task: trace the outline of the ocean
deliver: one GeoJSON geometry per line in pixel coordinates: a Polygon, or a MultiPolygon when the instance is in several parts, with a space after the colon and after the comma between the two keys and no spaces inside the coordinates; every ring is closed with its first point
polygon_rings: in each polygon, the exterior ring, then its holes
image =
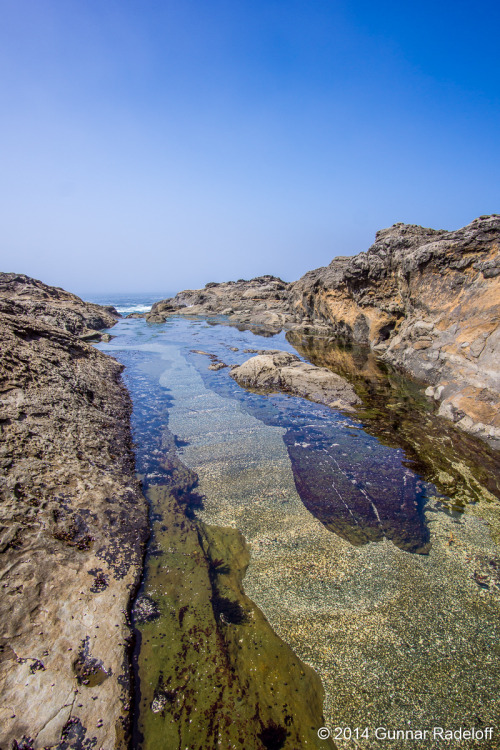
{"type": "Polygon", "coordinates": [[[86,301],[93,302],[102,305],[111,305],[124,316],[133,313],[141,313],[148,312],[155,302],[174,296],[175,292],[168,292],[144,293],[134,293],[136,292],[122,293],[113,292],[105,293],[88,293],[79,295],[86,301]]]}

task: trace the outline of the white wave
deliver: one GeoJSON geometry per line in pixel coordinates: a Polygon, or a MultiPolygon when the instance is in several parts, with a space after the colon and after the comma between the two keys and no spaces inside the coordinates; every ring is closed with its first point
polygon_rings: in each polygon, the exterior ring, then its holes
{"type": "Polygon", "coordinates": [[[151,309],[151,305],[137,304],[135,305],[117,305],[116,307],[117,311],[123,314],[136,313],[134,312],[140,313],[149,312],[151,309]]]}

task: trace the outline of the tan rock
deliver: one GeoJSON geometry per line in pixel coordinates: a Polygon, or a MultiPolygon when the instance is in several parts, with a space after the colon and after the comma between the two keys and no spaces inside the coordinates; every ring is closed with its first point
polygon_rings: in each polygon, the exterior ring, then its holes
{"type": "Polygon", "coordinates": [[[453,231],[427,229],[414,225],[398,224],[377,233],[376,242],[368,251],[351,258],[337,258],[327,267],[310,272],[288,288],[289,303],[303,326],[307,321],[313,326],[326,323],[337,338],[368,344],[387,361],[434,387],[438,398],[444,398],[440,414],[455,421],[457,425],[497,446],[495,415],[500,412],[500,215],[481,217],[462,229],[453,231]]]}
{"type": "Polygon", "coordinates": [[[232,369],[230,374],[241,386],[270,392],[279,391],[306,398],[312,401],[347,411],[353,411],[353,406],[360,403],[359,399],[353,389],[345,379],[333,373],[327,368],[319,367],[303,362],[295,355],[285,352],[280,353],[262,354],[251,358],[241,365],[232,369]]]}
{"type": "Polygon", "coordinates": [[[90,320],[85,317],[85,303],[74,302],[58,290],[43,312],[44,300],[1,300],[0,307],[16,311],[13,315],[0,313],[0,344],[3,352],[0,370],[0,575],[2,582],[0,605],[0,747],[91,747],[110,749],[127,747],[130,699],[129,664],[130,628],[126,614],[142,569],[142,554],[147,532],[147,510],[134,470],[129,423],[131,401],[120,379],[121,365],[67,331],[46,325],[45,318],[71,325],[79,321],[80,329],[94,327],[99,311],[91,310],[90,320]],[[36,311],[36,318],[18,314],[20,309],[36,311]]]}

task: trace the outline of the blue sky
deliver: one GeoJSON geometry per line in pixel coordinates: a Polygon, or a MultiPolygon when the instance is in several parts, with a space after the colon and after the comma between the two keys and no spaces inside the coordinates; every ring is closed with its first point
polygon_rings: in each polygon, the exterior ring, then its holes
{"type": "Polygon", "coordinates": [[[377,230],[400,221],[454,230],[480,215],[500,211],[500,76],[499,47],[500,5],[496,2],[348,2],[344,0],[103,0],[0,0],[1,270],[22,272],[73,291],[173,291],[214,281],[273,273],[290,281],[337,256],[367,250],[377,230]]]}

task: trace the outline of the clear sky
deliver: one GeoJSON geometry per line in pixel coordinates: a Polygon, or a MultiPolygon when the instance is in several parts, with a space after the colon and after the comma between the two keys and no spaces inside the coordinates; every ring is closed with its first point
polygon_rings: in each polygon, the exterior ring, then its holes
{"type": "Polygon", "coordinates": [[[446,229],[462,227],[477,216],[500,211],[500,2],[425,0],[127,0],[0,0],[0,212],[0,270],[21,272],[74,291],[172,291],[218,281],[272,273],[290,281],[338,256],[368,249],[377,230],[399,221],[446,229]]]}

